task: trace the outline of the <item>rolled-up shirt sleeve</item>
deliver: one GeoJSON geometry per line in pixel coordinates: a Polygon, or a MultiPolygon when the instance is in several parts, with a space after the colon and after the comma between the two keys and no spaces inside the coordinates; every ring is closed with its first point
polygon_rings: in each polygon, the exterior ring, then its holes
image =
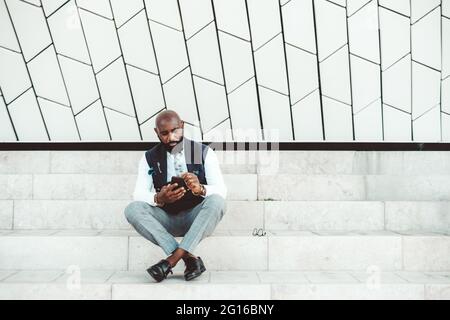
{"type": "Polygon", "coordinates": [[[205,197],[206,197],[212,194],[217,194],[221,195],[226,200],[227,192],[227,188],[225,184],[224,179],[222,174],[217,156],[214,150],[209,147],[209,148],[206,154],[205,163],[204,162],[205,170],[205,174],[207,182],[207,185],[205,185],[206,193],[205,197]]]}
{"type": "Polygon", "coordinates": [[[133,196],[134,201],[142,201],[147,203],[153,206],[157,206],[154,201],[154,196],[156,193],[153,182],[152,175],[148,174],[149,169],[150,169],[146,159],[145,154],[144,154],[139,163],[138,175],[134,191],[133,196]]]}

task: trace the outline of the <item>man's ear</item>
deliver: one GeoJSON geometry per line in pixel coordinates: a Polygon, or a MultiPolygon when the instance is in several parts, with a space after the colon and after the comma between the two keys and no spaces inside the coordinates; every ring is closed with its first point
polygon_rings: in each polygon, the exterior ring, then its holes
{"type": "Polygon", "coordinates": [[[184,128],[184,121],[182,120],[180,120],[181,125],[180,126],[183,130],[184,128]]]}
{"type": "Polygon", "coordinates": [[[158,129],[156,128],[154,128],[154,130],[157,136],[159,136],[158,129]]]}

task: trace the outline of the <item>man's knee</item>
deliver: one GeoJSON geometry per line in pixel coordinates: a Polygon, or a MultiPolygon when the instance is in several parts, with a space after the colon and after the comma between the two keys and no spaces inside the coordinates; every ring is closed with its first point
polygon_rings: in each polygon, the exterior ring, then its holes
{"type": "Polygon", "coordinates": [[[209,207],[215,209],[214,211],[221,215],[225,214],[226,208],[226,201],[221,195],[217,194],[213,194],[208,196],[205,198],[205,204],[209,207]]]}
{"type": "Polygon", "coordinates": [[[135,220],[136,222],[136,217],[140,214],[142,213],[146,206],[146,203],[141,201],[134,201],[127,205],[127,206],[124,211],[125,216],[128,222],[133,224],[135,220]]]}

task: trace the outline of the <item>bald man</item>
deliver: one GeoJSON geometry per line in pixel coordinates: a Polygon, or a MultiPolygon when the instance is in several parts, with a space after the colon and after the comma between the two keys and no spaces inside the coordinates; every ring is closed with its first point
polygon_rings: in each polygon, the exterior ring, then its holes
{"type": "Polygon", "coordinates": [[[155,119],[155,131],[161,143],[145,153],[140,162],[138,176],[134,193],[134,201],[125,208],[125,215],[128,221],[144,238],[161,247],[168,256],[146,270],[158,282],[166,279],[179,260],[183,260],[186,266],[184,273],[185,280],[189,281],[201,275],[206,269],[202,259],[192,254],[200,241],[212,233],[226,211],[226,197],[227,191],[215,152],[205,144],[192,141],[184,137],[184,123],[176,112],[171,110],[167,110],[160,113],[155,119]],[[183,236],[182,242],[178,243],[175,238],[183,236]],[[178,177],[179,181],[173,181],[173,177],[178,177]]]}

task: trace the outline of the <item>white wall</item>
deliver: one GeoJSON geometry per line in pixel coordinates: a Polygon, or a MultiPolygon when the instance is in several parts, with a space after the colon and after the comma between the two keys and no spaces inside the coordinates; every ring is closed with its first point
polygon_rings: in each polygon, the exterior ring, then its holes
{"type": "Polygon", "coordinates": [[[450,141],[450,0],[359,0],[51,0],[0,0],[0,141],[126,141],[155,140],[153,131],[155,115],[165,108],[175,109],[188,124],[189,134],[196,139],[219,140],[278,139],[288,141],[450,141]],[[262,137],[261,128],[268,130],[262,137]]]}

